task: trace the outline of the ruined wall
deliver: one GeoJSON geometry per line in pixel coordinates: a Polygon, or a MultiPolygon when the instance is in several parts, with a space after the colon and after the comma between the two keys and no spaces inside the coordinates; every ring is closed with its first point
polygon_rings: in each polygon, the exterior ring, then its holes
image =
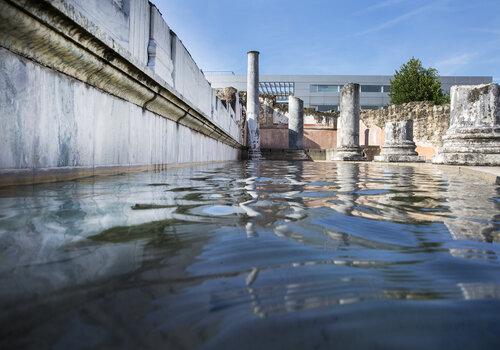
{"type": "Polygon", "coordinates": [[[414,123],[414,140],[417,146],[417,152],[421,155],[429,158],[433,156],[438,148],[442,143],[442,137],[449,127],[450,105],[435,105],[431,102],[412,102],[400,105],[392,105],[375,110],[362,110],[361,114],[360,139],[362,146],[364,143],[366,129],[369,129],[368,135],[369,145],[382,145],[384,141],[383,130],[386,122],[413,119],[414,123]]]}
{"type": "Polygon", "coordinates": [[[0,96],[0,184],[16,183],[29,183],[62,178],[68,173],[72,178],[105,172],[118,172],[128,168],[149,169],[166,164],[237,159],[242,142],[241,134],[242,116],[238,100],[233,106],[223,105],[182,43],[170,30],[155,7],[146,0],[115,1],[45,0],[34,2],[14,0],[0,3],[0,88],[3,92],[0,96]]]}

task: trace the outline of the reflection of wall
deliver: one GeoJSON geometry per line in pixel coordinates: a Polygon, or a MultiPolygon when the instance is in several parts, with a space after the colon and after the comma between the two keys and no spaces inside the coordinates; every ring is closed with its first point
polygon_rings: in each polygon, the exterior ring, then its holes
{"type": "Polygon", "coordinates": [[[492,198],[497,195],[492,188],[474,179],[468,179],[474,181],[468,181],[467,178],[458,178],[455,176],[450,176],[448,180],[447,196],[450,213],[450,217],[446,218],[444,222],[454,239],[469,239],[489,242],[500,241],[499,233],[493,222],[498,215],[498,206],[493,200],[485,201],[486,198],[492,198]]]}

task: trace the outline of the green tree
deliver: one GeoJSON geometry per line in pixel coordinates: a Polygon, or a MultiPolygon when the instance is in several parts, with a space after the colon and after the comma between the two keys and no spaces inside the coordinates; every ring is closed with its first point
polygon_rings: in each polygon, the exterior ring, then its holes
{"type": "Polygon", "coordinates": [[[391,87],[390,96],[392,104],[400,104],[415,101],[431,101],[437,104],[449,103],[449,96],[443,93],[441,88],[441,84],[438,77],[438,71],[433,68],[423,68],[421,60],[412,57],[407,63],[403,64],[399,70],[396,70],[394,77],[391,81],[391,87]]]}

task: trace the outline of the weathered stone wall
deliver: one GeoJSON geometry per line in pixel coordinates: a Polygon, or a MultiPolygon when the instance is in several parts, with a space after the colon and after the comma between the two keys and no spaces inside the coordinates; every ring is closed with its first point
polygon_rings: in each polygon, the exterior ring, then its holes
{"type": "MultiPolygon", "coordinates": [[[[366,127],[370,129],[371,127],[376,126],[383,130],[386,122],[392,122],[412,119],[414,122],[414,140],[417,146],[436,148],[442,144],[442,137],[449,127],[450,105],[435,105],[430,102],[412,102],[400,105],[392,105],[376,110],[362,110],[361,115],[361,120],[366,127]]],[[[382,138],[378,145],[384,144],[382,138]]],[[[360,137],[363,138],[363,132],[360,137]]]]}
{"type": "Polygon", "coordinates": [[[170,30],[155,7],[146,0],[122,1],[45,0],[35,1],[12,0],[0,3],[0,90],[4,92],[0,96],[0,185],[11,183],[28,183],[63,178],[66,173],[73,178],[101,173],[104,168],[109,173],[123,171],[127,168],[148,169],[169,164],[237,159],[242,142],[241,123],[241,107],[238,101],[233,105],[222,104],[183,44],[170,30]]]}

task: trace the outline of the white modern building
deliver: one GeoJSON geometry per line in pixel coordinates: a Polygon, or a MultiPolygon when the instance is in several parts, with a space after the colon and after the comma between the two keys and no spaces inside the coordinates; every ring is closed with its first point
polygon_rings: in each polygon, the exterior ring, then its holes
{"type": "MultiPolygon", "coordinates": [[[[288,95],[294,95],[302,99],[305,107],[313,107],[320,111],[326,111],[338,108],[340,91],[343,85],[350,82],[361,84],[361,94],[360,101],[362,109],[369,109],[378,108],[389,104],[390,80],[394,77],[389,75],[260,75],[260,92],[277,95],[280,102],[287,102],[288,95]]],[[[214,88],[218,88],[232,86],[239,90],[246,90],[246,75],[237,75],[233,72],[204,72],[214,88]]],[[[489,83],[493,81],[492,77],[484,76],[441,76],[441,80],[443,91],[448,94],[452,85],[472,85],[489,83]]]]}

